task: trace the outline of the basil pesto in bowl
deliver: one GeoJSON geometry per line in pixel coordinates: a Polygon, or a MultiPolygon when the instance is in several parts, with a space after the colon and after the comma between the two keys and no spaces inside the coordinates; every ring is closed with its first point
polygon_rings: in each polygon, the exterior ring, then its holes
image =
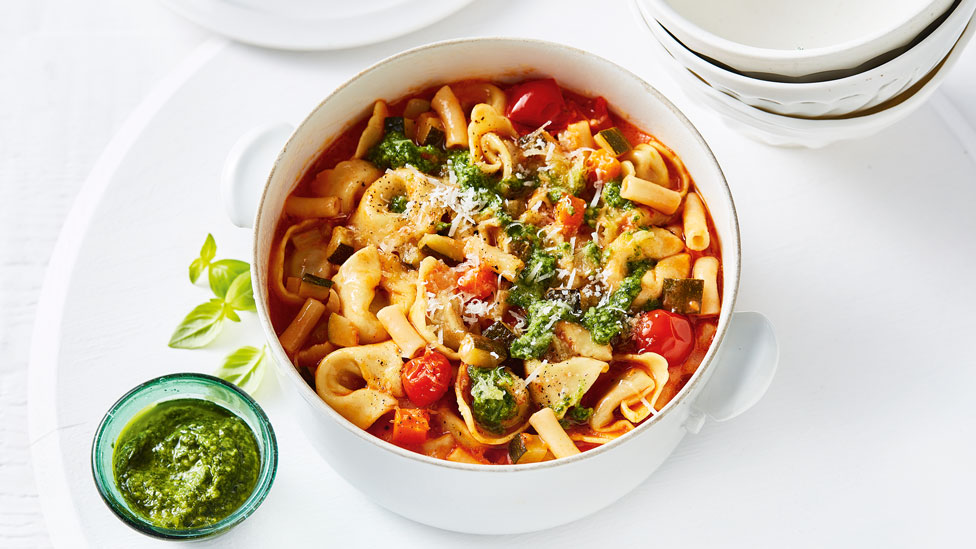
{"type": "Polygon", "coordinates": [[[92,453],[93,476],[100,495],[112,511],[129,526],[145,534],[166,539],[190,539],[207,537],[225,532],[248,517],[265,498],[274,479],[277,461],[277,446],[273,430],[267,417],[256,402],[235,386],[212,376],[186,373],[164,376],[144,383],[123,396],[108,412],[96,432],[92,453]]]}

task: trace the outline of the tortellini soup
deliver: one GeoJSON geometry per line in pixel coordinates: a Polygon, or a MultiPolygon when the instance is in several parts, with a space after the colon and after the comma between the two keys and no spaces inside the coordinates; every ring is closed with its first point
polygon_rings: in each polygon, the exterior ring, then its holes
{"type": "Polygon", "coordinates": [[[269,263],[272,320],[281,343],[297,369],[327,404],[356,426],[407,450],[458,463],[521,464],[564,458],[612,441],[658,413],[681,389],[703,359],[716,331],[722,281],[719,243],[707,210],[683,162],[669,147],[614,113],[602,97],[585,97],[563,88],[550,78],[506,84],[472,80],[439,85],[389,104],[378,100],[364,118],[335,139],[323,135],[323,151],[286,200],[269,263]]]}

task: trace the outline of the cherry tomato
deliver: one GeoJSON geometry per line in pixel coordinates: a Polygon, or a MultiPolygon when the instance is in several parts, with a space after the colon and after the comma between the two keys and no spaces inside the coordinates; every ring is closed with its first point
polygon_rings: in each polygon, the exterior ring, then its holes
{"type": "Polygon", "coordinates": [[[492,270],[487,267],[477,265],[473,265],[462,272],[458,279],[458,286],[465,292],[471,294],[476,298],[480,299],[484,299],[492,295],[496,288],[498,282],[497,277],[492,270]]]}
{"type": "Polygon", "coordinates": [[[584,219],[586,203],[581,199],[571,195],[564,195],[557,203],[555,207],[555,217],[557,222],[561,227],[561,231],[564,236],[571,236],[577,232],[584,219]]]}
{"type": "Polygon", "coordinates": [[[548,122],[547,131],[559,130],[565,127],[568,121],[568,113],[562,92],[555,80],[550,78],[523,82],[508,89],[508,106],[505,114],[513,122],[528,130],[532,131],[548,122]]]}
{"type": "Polygon", "coordinates": [[[668,362],[669,366],[678,366],[686,360],[694,347],[694,330],[689,320],[683,315],[663,310],[655,310],[643,314],[638,320],[635,326],[634,332],[639,352],[654,352],[664,357],[668,362]]]}
{"type": "Polygon", "coordinates": [[[589,175],[590,181],[600,181],[605,182],[612,181],[621,175],[621,164],[617,159],[604,149],[598,149],[590,154],[587,158],[586,165],[589,175]]]}
{"type": "Polygon", "coordinates": [[[440,399],[446,392],[451,383],[452,371],[450,363],[444,355],[428,348],[423,356],[408,361],[402,368],[401,379],[405,392],[412,403],[419,407],[426,407],[440,399]]]}
{"type": "Polygon", "coordinates": [[[613,126],[613,122],[610,117],[607,102],[601,95],[592,99],[571,100],[569,109],[574,112],[570,122],[580,120],[587,120],[593,133],[609,128],[613,126]]]}

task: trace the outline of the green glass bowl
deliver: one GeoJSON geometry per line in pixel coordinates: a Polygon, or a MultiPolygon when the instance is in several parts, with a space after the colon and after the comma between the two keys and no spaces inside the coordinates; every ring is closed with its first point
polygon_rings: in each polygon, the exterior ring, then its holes
{"type": "Polygon", "coordinates": [[[232,384],[213,376],[194,373],[180,373],[155,378],[136,387],[120,398],[105,415],[96,431],[92,448],[92,472],[97,489],[108,507],[127,525],[144,534],[158,538],[178,540],[199,539],[224,533],[243,521],[255,511],[270,491],[276,472],[278,457],[277,443],[273,429],[264,411],[250,396],[232,384]],[[155,526],[128,506],[116,484],[113,465],[113,456],[115,444],[120,434],[132,418],[151,405],[170,400],[190,398],[203,399],[219,405],[236,414],[250,427],[259,446],[261,463],[257,481],[249,498],[233,513],[212,525],[194,528],[174,529],[155,526]]]}

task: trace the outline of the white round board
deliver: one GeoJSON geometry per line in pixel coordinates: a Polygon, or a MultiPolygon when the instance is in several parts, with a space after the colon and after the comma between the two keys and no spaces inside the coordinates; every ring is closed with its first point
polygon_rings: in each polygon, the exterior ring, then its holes
{"type": "Polygon", "coordinates": [[[91,479],[89,457],[92,434],[107,407],[128,389],[151,377],[177,371],[213,372],[230,349],[263,343],[253,314],[228,327],[210,349],[183,352],[165,347],[172,329],[209,291],[189,284],[186,270],[209,231],[216,237],[219,257],[247,259],[251,235],[224,219],[217,184],[224,157],[236,139],[251,128],[277,121],[297,122],[340,82],[379,59],[423,41],[451,38],[461,33],[518,35],[567,42],[622,63],[658,87],[686,112],[712,146],[732,186],[742,230],[743,256],[739,309],[765,312],[776,327],[781,349],[779,373],[765,398],[750,413],[687,438],[659,471],[623,500],[588,518],[550,531],[502,537],[460,535],[415,524],[373,505],[339,477],[310,447],[272,375],[257,395],[277,430],[281,460],[275,487],[261,508],[239,528],[204,545],[227,546],[444,547],[514,546],[559,547],[607,543],[676,546],[875,546],[949,545],[964,534],[972,486],[976,486],[976,419],[971,401],[976,372],[967,339],[972,332],[976,287],[964,280],[976,268],[973,160],[930,106],[872,139],[813,150],[770,149],[734,133],[683,95],[641,51],[645,45],[623,2],[598,11],[590,5],[561,4],[557,25],[538,25],[558,4],[540,1],[507,11],[478,3],[426,33],[336,55],[271,52],[215,41],[204,46],[146,99],[103,155],[67,221],[48,270],[32,347],[29,409],[34,467],[51,537],[57,547],[139,547],[165,544],[130,531],[102,504],[91,479]],[[620,33],[632,33],[631,47],[620,47],[620,33]]]}

